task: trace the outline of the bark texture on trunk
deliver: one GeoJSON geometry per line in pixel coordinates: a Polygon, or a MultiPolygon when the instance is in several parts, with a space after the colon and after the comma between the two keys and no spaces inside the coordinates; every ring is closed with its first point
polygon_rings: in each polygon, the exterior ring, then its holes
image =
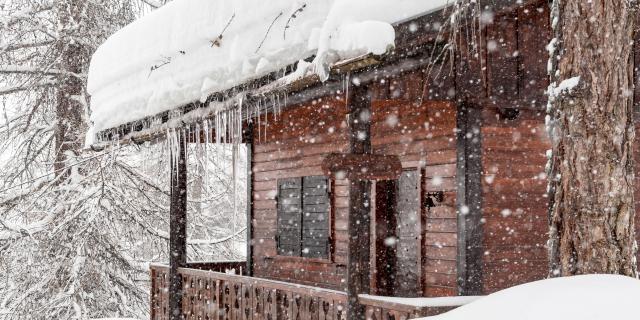
{"type": "Polygon", "coordinates": [[[75,156],[79,154],[84,142],[84,132],[86,128],[83,119],[85,104],[85,98],[83,82],[81,76],[84,72],[84,66],[88,65],[88,53],[82,42],[77,40],[80,24],[86,13],[87,3],[83,0],[65,0],[56,2],[56,14],[60,28],[55,48],[59,58],[57,68],[64,72],[58,76],[58,88],[56,94],[56,105],[55,112],[57,122],[55,128],[55,149],[56,154],[54,168],[58,174],[67,177],[70,172],[70,168],[63,170],[75,156]]]}
{"type": "Polygon", "coordinates": [[[634,216],[634,166],[632,149],[635,134],[633,119],[633,35],[635,15],[635,5],[627,0],[554,0],[552,7],[552,22],[555,36],[550,45],[550,57],[551,86],[548,124],[553,144],[553,156],[550,163],[550,259],[552,276],[598,273],[609,273],[636,276],[634,216]],[[580,77],[575,88],[560,81],[580,77]]]}

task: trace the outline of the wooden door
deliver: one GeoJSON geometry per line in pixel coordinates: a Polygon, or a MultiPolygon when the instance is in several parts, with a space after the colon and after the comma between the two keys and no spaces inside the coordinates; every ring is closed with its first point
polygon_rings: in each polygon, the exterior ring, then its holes
{"type": "Polygon", "coordinates": [[[375,274],[373,293],[379,295],[407,297],[416,297],[422,295],[421,276],[421,256],[420,233],[421,229],[420,188],[420,172],[416,170],[404,171],[398,180],[376,182],[374,193],[373,233],[375,237],[375,252],[372,252],[372,263],[375,274]]]}
{"type": "Polygon", "coordinates": [[[372,270],[376,273],[371,277],[374,281],[372,287],[372,293],[376,295],[387,296],[393,296],[396,271],[396,224],[395,203],[397,187],[397,180],[388,180],[384,181],[377,181],[374,185],[374,212],[372,222],[372,234],[376,237],[372,241],[376,249],[372,254],[372,270]]]}

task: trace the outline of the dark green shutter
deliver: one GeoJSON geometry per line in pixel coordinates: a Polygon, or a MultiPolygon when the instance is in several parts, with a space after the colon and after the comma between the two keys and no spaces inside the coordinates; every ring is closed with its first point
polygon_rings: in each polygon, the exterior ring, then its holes
{"type": "Polygon", "coordinates": [[[301,256],[301,233],[302,223],[301,218],[302,214],[301,201],[301,178],[278,179],[277,215],[277,251],[279,255],[292,256],[301,256]]]}
{"type": "Polygon", "coordinates": [[[329,254],[330,216],[330,186],[327,178],[322,176],[303,177],[302,200],[303,205],[302,216],[302,223],[303,227],[302,234],[302,256],[312,258],[328,258],[329,254]]]}

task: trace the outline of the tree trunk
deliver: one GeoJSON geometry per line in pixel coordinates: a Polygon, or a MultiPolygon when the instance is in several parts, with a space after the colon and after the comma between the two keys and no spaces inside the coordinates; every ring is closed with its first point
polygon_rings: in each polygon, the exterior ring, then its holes
{"type": "Polygon", "coordinates": [[[552,7],[552,21],[555,37],[549,45],[551,78],[548,126],[553,145],[549,174],[550,180],[550,260],[552,276],[601,273],[636,276],[637,271],[635,255],[636,251],[634,224],[634,166],[632,149],[635,134],[633,119],[633,35],[635,16],[633,1],[623,0],[554,0],[552,7]]]}
{"type": "Polygon", "coordinates": [[[78,155],[83,145],[83,134],[85,127],[83,120],[84,109],[86,105],[83,82],[81,76],[84,72],[83,67],[88,64],[88,54],[80,42],[75,39],[77,36],[86,6],[85,0],[65,0],[56,2],[56,14],[60,28],[55,48],[58,56],[58,69],[65,73],[59,75],[59,84],[56,95],[56,114],[55,141],[56,153],[54,165],[57,174],[67,178],[70,174],[69,161],[78,155]]]}

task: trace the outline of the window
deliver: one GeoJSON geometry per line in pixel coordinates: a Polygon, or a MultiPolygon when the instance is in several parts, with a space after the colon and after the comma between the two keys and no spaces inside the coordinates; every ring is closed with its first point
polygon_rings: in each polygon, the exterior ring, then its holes
{"type": "Polygon", "coordinates": [[[322,176],[311,176],[307,177],[282,179],[278,180],[277,215],[277,251],[279,255],[290,256],[298,256],[312,258],[328,258],[330,250],[330,190],[329,180],[322,176]]]}

